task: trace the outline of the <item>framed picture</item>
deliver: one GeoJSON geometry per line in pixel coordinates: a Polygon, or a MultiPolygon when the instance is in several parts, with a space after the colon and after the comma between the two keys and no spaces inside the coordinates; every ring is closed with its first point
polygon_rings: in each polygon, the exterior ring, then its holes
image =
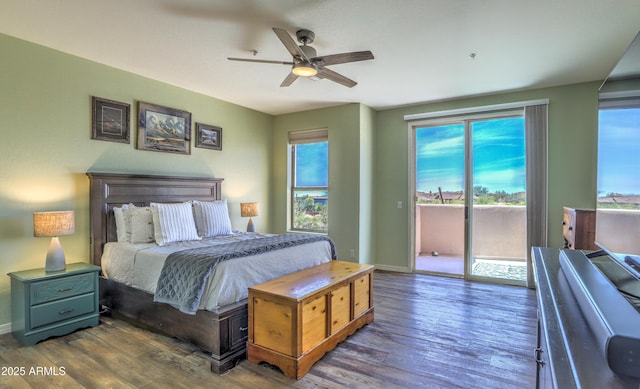
{"type": "Polygon", "coordinates": [[[117,142],[126,143],[130,143],[130,105],[128,104],[92,96],[92,139],[117,142]]]}
{"type": "Polygon", "coordinates": [[[142,150],[159,151],[186,154],[191,154],[191,113],[180,110],[142,102],[138,102],[138,128],[137,149],[142,150]]]}
{"type": "Polygon", "coordinates": [[[217,150],[222,150],[222,128],[205,124],[200,123],[196,123],[196,139],[195,146],[201,148],[205,148],[217,150]]]}

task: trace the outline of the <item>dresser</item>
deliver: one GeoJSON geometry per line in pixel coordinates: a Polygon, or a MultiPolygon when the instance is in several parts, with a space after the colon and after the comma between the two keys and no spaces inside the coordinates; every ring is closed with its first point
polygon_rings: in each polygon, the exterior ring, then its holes
{"type": "Polygon", "coordinates": [[[330,262],[281,277],[249,288],[248,306],[249,314],[249,337],[247,345],[248,360],[255,363],[267,362],[278,367],[289,377],[298,379],[305,375],[316,361],[359,328],[373,321],[374,314],[372,296],[373,266],[342,261],[330,261],[330,262]]]}
{"type": "Polygon", "coordinates": [[[564,249],[596,250],[600,249],[595,244],[595,237],[596,215],[595,210],[571,208],[569,207],[563,207],[563,229],[564,249]]]}
{"type": "Polygon", "coordinates": [[[538,306],[538,341],[533,353],[537,368],[537,378],[536,389],[601,389],[605,388],[628,389],[640,389],[640,379],[618,375],[611,370],[602,354],[602,346],[598,343],[593,330],[589,325],[576,297],[572,291],[560,263],[560,250],[555,248],[532,247],[532,256],[538,306]]]}
{"type": "Polygon", "coordinates": [[[11,306],[12,334],[22,345],[32,345],[51,336],[59,336],[67,334],[81,328],[97,326],[99,322],[98,297],[98,277],[99,267],[86,263],[72,263],[66,265],[66,270],[58,272],[47,273],[44,268],[8,273],[11,278],[11,306]]]}

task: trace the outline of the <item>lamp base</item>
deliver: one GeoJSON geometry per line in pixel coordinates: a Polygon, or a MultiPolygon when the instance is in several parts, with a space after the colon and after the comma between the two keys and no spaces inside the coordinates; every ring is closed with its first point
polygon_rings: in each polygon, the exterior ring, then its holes
{"type": "Polygon", "coordinates": [[[45,272],[55,272],[64,271],[66,268],[65,256],[62,248],[59,241],[58,237],[53,237],[46,256],[45,272]]]}
{"type": "Polygon", "coordinates": [[[247,227],[247,232],[255,232],[255,228],[254,224],[251,217],[250,219],[249,217],[249,221],[247,227]]]}

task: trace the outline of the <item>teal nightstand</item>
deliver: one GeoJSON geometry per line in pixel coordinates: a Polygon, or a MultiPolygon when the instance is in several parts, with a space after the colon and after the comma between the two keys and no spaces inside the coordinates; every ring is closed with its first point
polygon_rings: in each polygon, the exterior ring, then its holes
{"type": "Polygon", "coordinates": [[[46,273],[44,268],[8,273],[11,278],[11,306],[12,334],[22,345],[32,345],[51,336],[59,336],[67,334],[81,328],[97,326],[99,322],[99,308],[98,277],[99,267],[86,263],[73,263],[66,266],[66,270],[52,273],[46,273]]]}

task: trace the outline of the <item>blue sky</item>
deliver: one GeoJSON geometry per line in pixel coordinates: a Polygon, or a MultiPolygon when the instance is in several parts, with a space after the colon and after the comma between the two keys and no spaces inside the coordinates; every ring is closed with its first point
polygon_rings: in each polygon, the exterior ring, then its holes
{"type": "Polygon", "coordinates": [[[612,192],[624,194],[640,194],[640,109],[608,109],[599,111],[598,184],[598,197],[605,196],[612,192]]]}
{"type": "MultiPolygon", "coordinates": [[[[474,166],[474,186],[483,186],[491,192],[502,191],[513,193],[524,191],[526,182],[525,167],[525,158],[524,123],[522,118],[507,118],[472,123],[474,166]]],[[[440,186],[443,191],[462,191],[464,186],[464,127],[462,123],[442,126],[420,128],[416,130],[416,189],[424,192],[437,191],[440,186]]]]}
{"type": "Polygon", "coordinates": [[[301,187],[314,186],[328,186],[328,142],[320,142],[321,143],[298,144],[296,151],[296,181],[295,186],[301,187]]]}

